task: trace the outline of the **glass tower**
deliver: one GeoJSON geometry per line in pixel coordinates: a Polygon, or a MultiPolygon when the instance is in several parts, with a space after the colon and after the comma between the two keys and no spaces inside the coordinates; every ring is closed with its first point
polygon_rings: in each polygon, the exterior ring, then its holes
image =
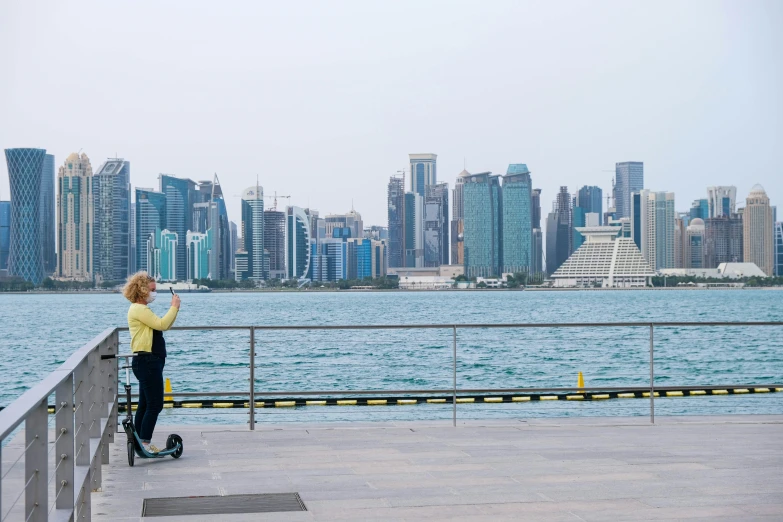
{"type": "Polygon", "coordinates": [[[11,214],[10,201],[0,201],[0,270],[7,270],[8,266],[8,259],[10,244],[10,216],[11,214]]]}
{"type": "Polygon", "coordinates": [[[576,197],[576,206],[582,208],[585,214],[590,213],[598,213],[601,217],[603,214],[603,201],[601,188],[596,186],[584,186],[578,190],[576,197]]]}
{"type": "Polygon", "coordinates": [[[310,230],[308,217],[302,208],[292,206],[287,208],[286,235],[286,266],[288,279],[301,279],[306,278],[309,271],[310,263],[310,230]]]}
{"type": "Polygon", "coordinates": [[[149,254],[148,250],[150,237],[155,234],[157,230],[165,229],[166,219],[166,198],[165,194],[148,189],[137,188],[135,192],[136,204],[136,222],[137,266],[138,270],[146,271],[151,273],[153,268],[148,264],[149,260],[149,254]]]}
{"type": "Polygon", "coordinates": [[[268,209],[264,211],[264,248],[269,254],[269,264],[267,278],[272,279],[282,279],[286,278],[285,256],[286,241],[285,243],[286,219],[286,213],[282,211],[268,209]]]}
{"type": "MultiPolygon", "coordinates": [[[[94,173],[92,182],[94,231],[93,250],[93,273],[105,281],[120,281],[125,279],[131,271],[131,204],[130,181],[130,163],[120,158],[107,159],[94,173]]],[[[138,266],[138,252],[143,247],[136,241],[136,256],[133,263],[138,266]]],[[[138,223],[138,216],[134,216],[133,227],[138,223]]],[[[138,238],[138,231],[134,230],[134,240],[138,238]]]]}
{"type": "MultiPolygon", "coordinates": [[[[188,231],[194,230],[193,223],[193,207],[199,196],[195,182],[189,179],[179,178],[164,174],[159,175],[160,192],[166,195],[166,229],[177,234],[178,238],[185,238],[188,231]]],[[[187,258],[186,254],[187,246],[184,241],[178,241],[176,255],[176,273],[180,279],[184,277],[186,273],[187,258]]]]}
{"type": "Polygon", "coordinates": [[[165,230],[156,229],[147,239],[147,246],[146,248],[148,257],[147,264],[149,275],[157,280],[166,281],[176,281],[179,277],[177,273],[177,250],[178,238],[176,232],[165,230]]]}
{"type": "Polygon", "coordinates": [[[644,187],[643,162],[621,162],[616,164],[615,182],[613,187],[616,213],[616,218],[630,217],[631,207],[631,194],[641,191],[644,187]]]}
{"type": "Polygon", "coordinates": [[[404,225],[403,229],[404,251],[404,266],[411,268],[424,266],[423,225],[424,225],[423,214],[423,199],[418,193],[412,192],[404,193],[404,225]]]}
{"type": "Polygon", "coordinates": [[[404,267],[404,198],[405,194],[404,187],[404,179],[400,177],[391,177],[387,189],[387,208],[389,243],[388,254],[388,265],[392,267],[404,267]]]}
{"type": "Polygon", "coordinates": [[[44,271],[47,275],[51,275],[57,270],[56,235],[55,192],[55,160],[54,156],[50,154],[45,154],[42,170],[41,191],[41,234],[43,245],[44,271]]]}
{"type": "Polygon", "coordinates": [[[23,148],[5,150],[10,186],[10,214],[8,272],[10,276],[17,276],[39,286],[45,277],[43,228],[41,222],[43,200],[42,195],[43,167],[46,154],[45,149],[23,148]]]}
{"type": "Polygon", "coordinates": [[[436,267],[449,264],[449,253],[450,249],[449,236],[449,223],[448,219],[449,209],[449,191],[447,182],[428,186],[426,190],[426,196],[424,200],[424,267],[436,267]]]}
{"type": "Polygon", "coordinates": [[[256,281],[265,280],[264,253],[264,228],[263,187],[257,185],[246,189],[242,195],[242,235],[244,249],[247,253],[247,278],[256,281]]]}
{"type": "Polygon", "coordinates": [[[510,164],[507,170],[507,174],[503,177],[502,194],[502,273],[530,273],[532,265],[532,184],[529,170],[525,164],[510,164]]]}
{"type": "MultiPolygon", "coordinates": [[[[779,277],[783,275],[783,222],[775,222],[775,275],[779,277]]],[[[0,214],[2,213],[2,209],[0,207],[0,214]]]]}
{"type": "Polygon", "coordinates": [[[57,273],[59,277],[89,282],[93,277],[93,242],[94,222],[92,184],[93,173],[89,158],[86,154],[71,153],[66,159],[64,165],[58,169],[58,198],[57,202],[58,240],[57,273]]]}
{"type": "Polygon", "coordinates": [[[205,279],[209,278],[209,256],[211,249],[211,241],[212,233],[211,230],[205,233],[197,232],[187,232],[187,257],[188,265],[186,278],[191,281],[195,279],[205,279]]]}
{"type": "Polygon", "coordinates": [[[483,277],[491,277],[497,275],[502,257],[501,243],[502,227],[502,195],[499,175],[493,175],[489,171],[464,177],[463,194],[464,232],[464,258],[465,274],[468,278],[483,277]]]}
{"type": "Polygon", "coordinates": [[[428,153],[426,154],[409,154],[411,181],[410,191],[418,194],[422,197],[426,197],[426,187],[437,183],[436,166],[437,155],[428,153]]]}

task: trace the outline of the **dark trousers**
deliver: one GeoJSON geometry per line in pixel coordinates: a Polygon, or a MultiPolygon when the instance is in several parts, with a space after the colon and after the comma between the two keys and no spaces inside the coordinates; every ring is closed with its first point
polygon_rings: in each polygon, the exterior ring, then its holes
{"type": "Polygon", "coordinates": [[[133,372],[139,383],[139,397],[137,410],[135,418],[135,427],[140,439],[144,442],[150,442],[159,414],[163,410],[164,390],[164,383],[162,374],[165,363],[165,359],[152,354],[134,356],[132,363],[133,372]]]}

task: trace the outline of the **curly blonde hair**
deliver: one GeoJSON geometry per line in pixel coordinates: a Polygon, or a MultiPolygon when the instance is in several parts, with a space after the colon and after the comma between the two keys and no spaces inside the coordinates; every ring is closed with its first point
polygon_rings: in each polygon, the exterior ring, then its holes
{"type": "Polygon", "coordinates": [[[156,282],[154,278],[150,277],[146,271],[139,271],[129,277],[127,282],[123,290],[123,295],[132,303],[136,303],[141,300],[146,301],[150,292],[148,285],[152,282],[156,282]]]}

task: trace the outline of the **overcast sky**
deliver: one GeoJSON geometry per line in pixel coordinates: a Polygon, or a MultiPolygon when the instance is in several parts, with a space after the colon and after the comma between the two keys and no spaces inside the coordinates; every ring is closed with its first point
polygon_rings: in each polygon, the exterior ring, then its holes
{"type": "MultiPolygon", "coordinates": [[[[608,193],[616,161],[644,161],[646,189],[675,191],[678,210],[685,210],[713,184],[735,184],[743,201],[753,184],[762,183],[775,205],[783,201],[783,0],[611,2],[606,1],[374,2],[79,2],[7,0],[0,3],[0,147],[41,147],[54,154],[58,167],[70,152],[84,150],[95,167],[114,154],[130,161],[133,186],[156,187],[159,172],[200,180],[218,173],[228,200],[230,220],[239,221],[239,193],[258,177],[267,194],[292,195],[290,203],[319,209],[322,214],[347,212],[353,203],[368,224],[386,225],[386,187],[389,176],[408,165],[408,152],[438,153],[438,180],[452,184],[465,163],[469,171],[505,173],[508,163],[527,163],[547,212],[559,186],[600,185],[608,193]]],[[[0,162],[0,199],[9,198],[5,159],[0,162]]]]}

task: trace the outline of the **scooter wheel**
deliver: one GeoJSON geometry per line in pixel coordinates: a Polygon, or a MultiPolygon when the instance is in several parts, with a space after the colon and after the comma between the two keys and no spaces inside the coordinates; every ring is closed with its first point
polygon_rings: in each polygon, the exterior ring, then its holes
{"type": "Polygon", "coordinates": [[[178,449],[170,455],[177,460],[182,454],[184,449],[182,439],[179,435],[175,434],[170,434],[167,440],[166,445],[166,449],[169,450],[174,448],[179,445],[178,449]]]}
{"type": "Polygon", "coordinates": [[[127,444],[128,461],[129,465],[129,466],[133,467],[134,466],[135,456],[134,443],[129,441],[127,444]]]}

